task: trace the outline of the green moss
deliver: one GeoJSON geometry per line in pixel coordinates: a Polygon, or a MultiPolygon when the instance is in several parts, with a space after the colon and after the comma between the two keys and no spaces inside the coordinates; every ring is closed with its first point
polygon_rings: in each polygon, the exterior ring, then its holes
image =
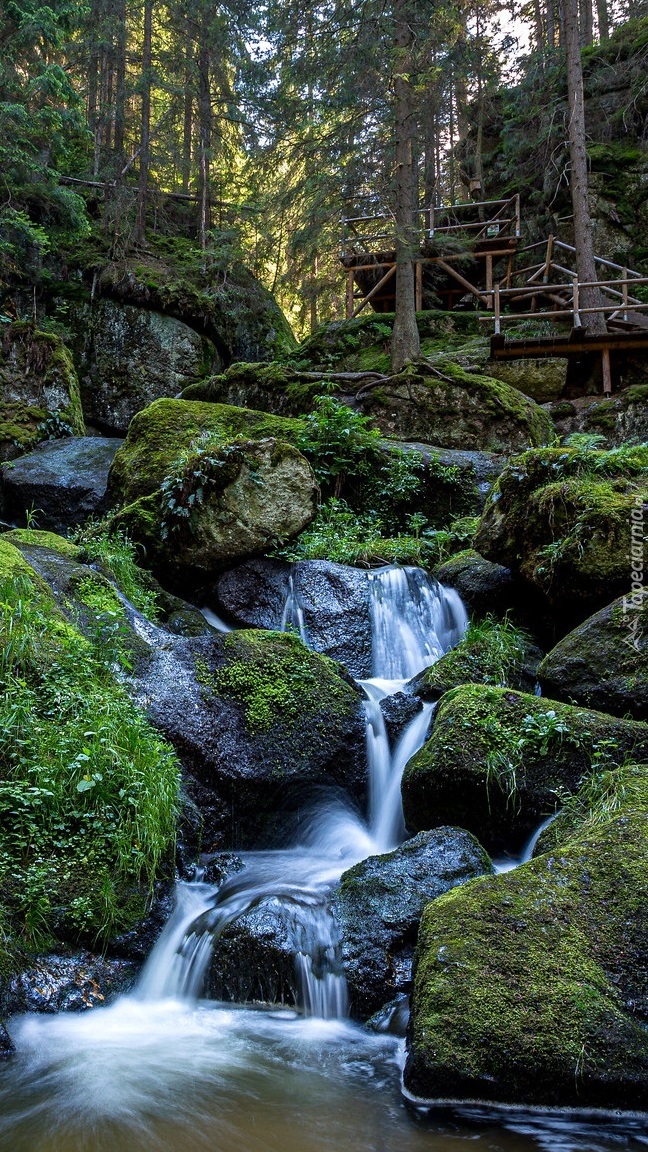
{"type": "Polygon", "coordinates": [[[643,767],[643,787],[600,824],[583,826],[577,836],[562,847],[510,873],[475,881],[438,899],[425,911],[419,936],[406,1085],[417,1094],[446,1098],[472,1098],[545,1105],[644,1108],[648,1102],[648,1043],[644,1026],[648,986],[645,958],[648,941],[648,856],[645,843],[647,768],[643,767]]]}
{"type": "Polygon", "coordinates": [[[484,684],[530,690],[534,687],[534,675],[541,653],[534,645],[530,635],[514,625],[509,619],[497,620],[491,616],[487,616],[478,623],[471,622],[464,637],[458,645],[425,671],[416,681],[416,692],[427,698],[436,699],[446,691],[464,684],[484,684]]]}
{"type": "Polygon", "coordinates": [[[416,831],[448,823],[467,828],[489,848],[520,844],[535,826],[556,808],[558,794],[574,791],[600,760],[617,766],[632,756],[644,756],[648,750],[648,726],[507,689],[467,684],[444,694],[438,707],[432,734],[423,748],[407,765],[403,779],[403,798],[407,825],[416,831]]]}
{"type": "Polygon", "coordinates": [[[115,456],[110,474],[109,490],[113,498],[129,504],[141,496],[149,496],[189,451],[200,446],[201,437],[208,436],[211,444],[226,444],[239,436],[261,438],[274,437],[292,442],[302,428],[300,422],[228,405],[160,399],[136,415],[131,423],[125,443],[115,456]]]}
{"type": "Polygon", "coordinates": [[[321,720],[323,710],[329,710],[332,718],[340,707],[344,710],[356,702],[354,690],[339,676],[339,670],[332,660],[309,652],[297,637],[287,633],[257,632],[249,630],[226,639],[224,647],[228,664],[212,673],[203,663],[197,669],[197,680],[217,694],[232,698],[242,706],[247,727],[251,734],[267,733],[279,726],[294,726],[298,721],[307,731],[309,718],[321,720]]]}
{"type": "Polygon", "coordinates": [[[14,543],[18,546],[23,545],[47,548],[75,560],[80,558],[81,549],[71,541],[52,532],[41,530],[18,528],[3,535],[4,542],[14,543]]]}
{"type": "Polygon", "coordinates": [[[607,452],[569,448],[558,448],[526,453],[514,459],[498,479],[490,495],[475,540],[475,547],[487,558],[516,570],[554,601],[599,606],[630,588],[630,574],[628,558],[633,510],[648,501],[648,450],[632,446],[607,452]]]}

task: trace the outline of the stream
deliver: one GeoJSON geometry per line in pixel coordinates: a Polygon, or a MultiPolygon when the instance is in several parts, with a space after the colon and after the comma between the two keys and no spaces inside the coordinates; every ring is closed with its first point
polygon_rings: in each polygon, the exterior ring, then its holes
{"type": "MultiPolygon", "coordinates": [[[[648,1148],[645,1123],[627,1118],[581,1120],[560,1115],[470,1110],[430,1114],[405,1102],[399,1089],[405,1042],[399,1037],[361,1027],[348,1020],[346,984],[340,961],[337,927],[329,909],[330,894],[344,871],[364,858],[394,849],[406,836],[399,791],[403,768],[427,738],[434,705],[423,705],[391,747],[380,703],[459,641],[468,623],[460,598],[416,569],[388,567],[368,574],[373,634],[373,675],[360,683],[365,695],[369,800],[366,820],[340,799],[320,802],[302,826],[298,843],[280,850],[242,853],[244,867],[218,887],[202,880],[177,885],[175,910],[156,944],[132,993],[89,1013],[15,1017],[7,1023],[18,1052],[0,1073],[0,1149],[9,1152],[200,1152],[460,1152],[470,1145],[483,1152],[588,1152],[648,1148]],[[215,941],[230,924],[260,903],[282,909],[293,952],[300,1007],[246,1007],[200,999],[215,941]]],[[[298,599],[291,586],[282,624],[308,640],[298,599]]],[[[501,862],[502,871],[519,861],[501,862]]]]}

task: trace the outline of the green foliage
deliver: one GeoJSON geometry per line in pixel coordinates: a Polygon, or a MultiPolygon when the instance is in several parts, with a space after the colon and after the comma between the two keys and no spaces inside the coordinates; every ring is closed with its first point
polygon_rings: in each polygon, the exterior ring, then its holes
{"type": "Polygon", "coordinates": [[[347,474],[356,473],[359,468],[364,474],[379,461],[381,437],[380,433],[370,427],[370,420],[332,397],[320,397],[315,403],[314,410],[303,419],[304,431],[297,436],[295,445],[311,462],[320,485],[325,488],[334,488],[336,497],[340,495],[347,474]]]}
{"type": "Polygon", "coordinates": [[[170,534],[185,528],[192,532],[194,515],[203,503],[207,495],[220,492],[235,480],[240,473],[243,465],[247,464],[253,478],[255,474],[254,463],[246,452],[247,442],[236,442],[224,445],[217,439],[204,437],[202,443],[185,454],[177,461],[174,471],[166,476],[160,486],[160,504],[162,515],[160,526],[161,540],[167,540],[170,534]]]}
{"type": "Polygon", "coordinates": [[[431,567],[463,548],[474,532],[476,521],[471,518],[461,518],[451,523],[448,529],[428,529],[426,518],[416,513],[409,516],[409,532],[390,534],[389,527],[375,512],[358,513],[344,500],[332,497],[319,507],[315,520],[297,539],[274,555],[292,562],[307,559],[326,559],[331,561],[365,567],[373,567],[395,563],[431,567]]]}
{"type": "Polygon", "coordinates": [[[111,675],[106,646],[83,639],[29,577],[21,576],[0,584],[0,861],[5,907],[27,943],[35,946],[61,931],[100,941],[131,920],[129,891],[150,888],[173,841],[179,770],[173,751],[152,729],[111,675]]]}
{"type": "Polygon", "coordinates": [[[471,622],[459,644],[428,669],[422,677],[426,687],[438,686],[447,689],[466,683],[490,684],[502,687],[506,686],[519,687],[529,648],[533,643],[529,634],[512,623],[508,616],[501,620],[487,614],[482,620],[471,622]]]}
{"type": "Polygon", "coordinates": [[[138,566],[136,559],[136,546],[122,530],[110,530],[110,519],[106,521],[90,521],[76,532],[74,540],[81,548],[78,558],[81,562],[99,564],[137,610],[154,623],[159,617],[158,599],[150,575],[138,566]]]}

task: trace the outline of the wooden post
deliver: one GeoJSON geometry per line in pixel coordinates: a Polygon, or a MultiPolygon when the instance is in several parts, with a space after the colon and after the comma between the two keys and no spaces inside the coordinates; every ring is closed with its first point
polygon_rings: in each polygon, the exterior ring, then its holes
{"type": "Polygon", "coordinates": [[[423,271],[422,262],[419,260],[415,262],[415,307],[417,312],[421,311],[423,306],[423,271]]]}
{"type": "Polygon", "coordinates": [[[521,235],[521,224],[520,201],[520,195],[516,193],[515,200],[515,235],[518,239],[521,235]]]}
{"type": "Polygon", "coordinates": [[[494,312],[495,328],[494,326],[495,335],[501,335],[501,322],[500,318],[501,314],[500,287],[499,283],[496,283],[494,289],[494,312]]]}
{"type": "Polygon", "coordinates": [[[346,316],[348,320],[353,316],[354,304],[354,270],[350,268],[347,275],[346,298],[346,316]]]}
{"type": "Polygon", "coordinates": [[[604,348],[602,351],[602,363],[603,385],[603,390],[605,395],[610,395],[612,392],[612,383],[611,370],[610,353],[609,348],[604,348]]]}
{"type": "Polygon", "coordinates": [[[553,255],[554,235],[550,234],[547,244],[547,248],[545,262],[545,266],[543,276],[543,281],[545,284],[550,282],[550,274],[553,255]]]}
{"type": "Polygon", "coordinates": [[[622,289],[624,306],[623,317],[624,321],[628,320],[627,308],[628,302],[628,268],[624,266],[622,276],[622,289]]]}
{"type": "Polygon", "coordinates": [[[486,254],[486,290],[488,295],[487,300],[487,310],[491,310],[493,307],[493,299],[492,295],[493,285],[493,258],[491,254],[486,254]]]}
{"type": "Polygon", "coordinates": [[[582,325],[579,310],[580,306],[579,297],[579,284],[578,277],[576,274],[573,278],[573,328],[580,328],[582,325]]]}
{"type": "Polygon", "coordinates": [[[361,301],[359,305],[352,312],[351,318],[355,318],[367,305],[370,301],[397,271],[397,265],[394,263],[380,280],[361,301]]]}

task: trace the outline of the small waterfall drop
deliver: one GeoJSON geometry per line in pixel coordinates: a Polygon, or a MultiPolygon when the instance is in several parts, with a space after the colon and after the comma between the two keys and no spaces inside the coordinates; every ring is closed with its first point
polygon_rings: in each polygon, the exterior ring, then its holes
{"type": "MultiPolygon", "coordinates": [[[[200,996],[216,941],[232,923],[262,903],[279,909],[291,944],[302,1014],[329,1020],[344,1018],[347,1012],[346,983],[340,959],[339,931],[328,906],[331,893],[344,871],[365,858],[395,849],[405,836],[400,787],[404,767],[426,740],[435,705],[424,704],[403,729],[392,749],[381,705],[385,698],[402,690],[407,681],[439,658],[462,638],[468,619],[458,594],[440,585],[420,569],[390,566],[367,574],[373,641],[371,678],[359,682],[365,693],[366,741],[369,776],[369,809],[366,822],[341,800],[320,803],[303,825],[299,844],[290,849],[243,854],[244,868],[217,887],[200,882],[177,885],[177,906],[149,959],[137,990],[141,999],[195,999],[200,996]]],[[[291,576],[280,628],[297,632],[305,645],[309,646],[304,614],[291,576]]]]}

